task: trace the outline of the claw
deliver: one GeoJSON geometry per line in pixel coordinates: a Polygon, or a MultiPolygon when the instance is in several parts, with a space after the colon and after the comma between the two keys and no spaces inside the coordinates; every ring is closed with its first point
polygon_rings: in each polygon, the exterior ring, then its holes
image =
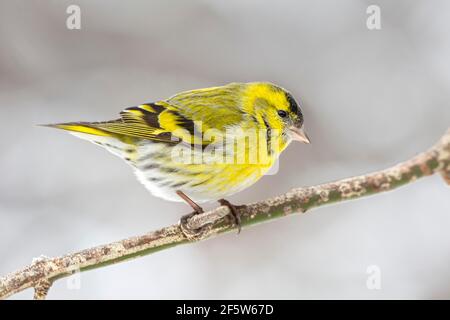
{"type": "Polygon", "coordinates": [[[182,216],[179,222],[179,225],[182,232],[187,239],[193,241],[198,241],[204,238],[208,233],[211,229],[212,225],[211,223],[205,225],[200,228],[191,228],[188,223],[191,218],[196,215],[203,212],[199,212],[195,211],[191,213],[183,216],[182,216]]]}
{"type": "MultiPolygon", "coordinates": [[[[194,229],[189,226],[189,219],[196,215],[204,212],[204,210],[196,203],[180,190],[177,190],[176,193],[188,204],[195,210],[192,213],[182,216],[179,222],[179,225],[182,232],[188,240],[198,241],[204,238],[211,229],[212,225],[211,223],[206,224],[200,228],[194,229]]],[[[245,207],[245,205],[241,205],[237,206],[232,204],[226,199],[219,199],[218,201],[221,206],[225,206],[229,208],[235,224],[238,229],[238,235],[241,231],[241,219],[239,209],[245,207]]]]}
{"type": "Polygon", "coordinates": [[[228,200],[224,199],[223,199],[218,200],[218,201],[220,205],[228,207],[230,210],[232,218],[233,217],[235,225],[237,225],[238,229],[238,234],[240,233],[242,228],[241,225],[241,216],[238,209],[244,207],[243,205],[238,206],[231,204],[228,200]]]}
{"type": "Polygon", "coordinates": [[[201,227],[195,229],[188,226],[189,219],[196,215],[204,212],[204,210],[196,203],[185,194],[179,190],[175,192],[188,204],[195,210],[192,213],[182,216],[179,222],[180,229],[186,238],[193,241],[198,241],[204,238],[206,234],[210,231],[212,224],[207,224],[201,227]]]}

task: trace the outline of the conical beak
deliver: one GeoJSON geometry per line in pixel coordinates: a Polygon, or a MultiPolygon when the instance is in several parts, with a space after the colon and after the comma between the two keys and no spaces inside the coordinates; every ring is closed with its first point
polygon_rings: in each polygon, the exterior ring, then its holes
{"type": "Polygon", "coordinates": [[[310,140],[303,128],[292,127],[288,128],[290,129],[291,135],[293,140],[308,144],[310,144],[310,140]]]}

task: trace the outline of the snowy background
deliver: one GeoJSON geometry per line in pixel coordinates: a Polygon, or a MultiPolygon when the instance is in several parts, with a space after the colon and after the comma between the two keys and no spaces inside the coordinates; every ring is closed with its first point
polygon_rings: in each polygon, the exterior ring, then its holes
{"type": "MultiPolygon", "coordinates": [[[[253,187],[229,199],[238,204],[263,199],[289,190],[293,187],[316,184],[387,167],[430,147],[450,125],[450,1],[395,1],[199,1],[26,1],[0,0],[0,14],[0,276],[30,263],[32,258],[42,254],[53,256],[143,233],[172,223],[189,210],[185,204],[165,202],[152,196],[136,181],[128,165],[100,148],[59,131],[38,127],[34,124],[82,120],[107,120],[115,117],[122,108],[170,96],[179,91],[240,81],[270,81],[288,88],[302,103],[312,145],[293,144],[282,156],[278,175],[264,177],[253,187]],[[82,30],[66,29],[66,9],[71,3],[81,6],[82,30]],[[366,29],[367,8],[371,3],[381,6],[381,30],[366,29]]],[[[71,278],[58,281],[50,292],[49,299],[166,298],[358,298],[381,299],[450,298],[450,190],[437,175],[386,194],[323,208],[245,230],[238,236],[230,234],[201,243],[178,247],[132,261],[81,274],[79,289],[71,278]],[[381,290],[369,290],[366,285],[368,266],[377,265],[381,272],[381,290]]],[[[12,298],[31,298],[31,289],[12,298]]]]}

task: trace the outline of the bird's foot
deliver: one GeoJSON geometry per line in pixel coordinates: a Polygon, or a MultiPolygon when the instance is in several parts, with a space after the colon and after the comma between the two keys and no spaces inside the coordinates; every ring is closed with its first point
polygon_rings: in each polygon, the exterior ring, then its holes
{"type": "Polygon", "coordinates": [[[192,228],[189,224],[189,220],[193,217],[199,214],[203,213],[203,209],[199,208],[202,210],[197,210],[189,214],[182,216],[179,222],[179,226],[183,234],[188,240],[193,241],[198,241],[202,239],[208,234],[211,229],[212,224],[209,223],[200,227],[201,228],[192,228]]]}
{"type": "Polygon", "coordinates": [[[182,232],[187,239],[193,241],[198,241],[204,238],[208,233],[211,229],[212,225],[210,223],[206,224],[199,228],[192,228],[189,224],[189,220],[194,216],[199,214],[204,213],[204,210],[196,203],[185,194],[181,191],[179,189],[176,193],[188,204],[195,210],[192,213],[182,216],[179,222],[179,225],[182,232]]]}
{"type": "Polygon", "coordinates": [[[238,228],[238,235],[241,231],[241,215],[238,209],[245,208],[245,205],[235,205],[231,204],[228,200],[224,199],[217,200],[221,206],[225,206],[229,208],[231,213],[231,215],[234,221],[234,223],[238,228]]]}

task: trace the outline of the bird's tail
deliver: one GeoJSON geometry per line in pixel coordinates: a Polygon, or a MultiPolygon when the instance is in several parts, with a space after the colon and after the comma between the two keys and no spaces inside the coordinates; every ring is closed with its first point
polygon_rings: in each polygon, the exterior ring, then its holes
{"type": "Polygon", "coordinates": [[[85,122],[71,122],[67,123],[51,124],[39,125],[41,126],[62,129],[68,131],[72,133],[78,133],[87,134],[93,136],[111,136],[111,134],[103,130],[96,128],[95,123],[85,122]]]}
{"type": "Polygon", "coordinates": [[[97,127],[95,122],[69,122],[71,123],[50,124],[42,125],[40,126],[55,128],[64,130],[77,137],[86,140],[103,147],[109,151],[125,160],[130,164],[134,164],[135,155],[137,151],[136,146],[133,141],[121,135],[103,130],[97,127]]]}

